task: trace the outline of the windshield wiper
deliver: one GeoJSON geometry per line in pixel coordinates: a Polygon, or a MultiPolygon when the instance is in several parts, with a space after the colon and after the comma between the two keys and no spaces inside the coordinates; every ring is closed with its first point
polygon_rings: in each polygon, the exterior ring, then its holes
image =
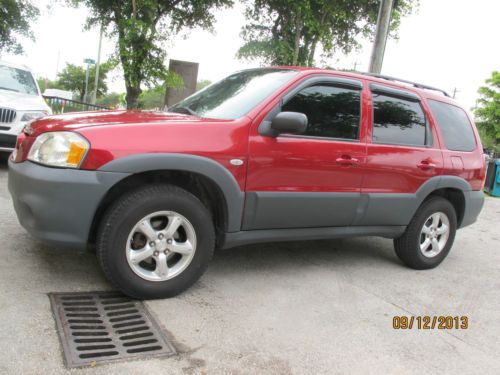
{"type": "Polygon", "coordinates": [[[185,114],[187,114],[195,116],[200,117],[197,113],[188,107],[184,107],[180,106],[181,107],[176,107],[167,111],[171,112],[185,114]]]}
{"type": "Polygon", "coordinates": [[[15,89],[6,87],[0,86],[0,89],[8,90],[9,91],[20,92],[20,91],[15,89]]]}

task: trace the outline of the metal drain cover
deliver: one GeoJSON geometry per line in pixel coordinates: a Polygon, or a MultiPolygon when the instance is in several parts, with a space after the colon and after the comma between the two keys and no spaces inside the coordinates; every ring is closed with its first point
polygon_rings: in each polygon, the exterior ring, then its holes
{"type": "Polygon", "coordinates": [[[71,368],[148,357],[166,357],[176,354],[175,349],[170,343],[159,325],[141,301],[133,300],[115,292],[94,292],[90,293],[50,293],[49,296],[57,328],[64,352],[66,367],[71,368]]]}

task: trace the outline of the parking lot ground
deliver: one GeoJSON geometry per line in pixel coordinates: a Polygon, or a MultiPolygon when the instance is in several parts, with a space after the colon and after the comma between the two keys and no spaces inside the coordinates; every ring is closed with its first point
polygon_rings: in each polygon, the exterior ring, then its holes
{"type": "MultiPolygon", "coordinates": [[[[485,207],[477,223],[458,232],[453,250],[441,266],[431,271],[416,271],[403,267],[393,252],[391,239],[367,238],[257,245],[217,252],[207,272],[195,286],[176,298],[146,302],[150,308],[170,334],[179,353],[171,358],[134,361],[70,371],[77,374],[328,374],[343,373],[400,374],[461,373],[499,374],[500,365],[500,199],[487,198],[485,207]],[[468,316],[469,328],[465,330],[393,330],[393,317],[401,315],[437,315],[468,316]]],[[[47,292],[110,290],[92,253],[81,254],[45,246],[32,239],[18,223],[7,189],[7,168],[4,161],[0,166],[0,374],[66,374],[47,292]]]]}

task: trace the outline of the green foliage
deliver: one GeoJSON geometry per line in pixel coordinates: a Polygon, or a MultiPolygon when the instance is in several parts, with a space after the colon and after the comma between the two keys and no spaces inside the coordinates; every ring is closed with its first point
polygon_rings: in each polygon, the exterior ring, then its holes
{"type": "Polygon", "coordinates": [[[199,80],[196,85],[196,91],[198,91],[212,84],[212,81],[208,80],[199,80]]]}
{"type": "Polygon", "coordinates": [[[54,81],[44,77],[41,77],[37,79],[37,82],[41,92],[43,93],[45,90],[46,89],[50,88],[51,89],[64,89],[62,88],[61,88],[58,81],[54,81]]]}
{"type": "MultiPolygon", "coordinates": [[[[374,33],[378,12],[379,0],[346,0],[342,1],[320,0],[256,0],[247,4],[245,14],[248,22],[242,29],[241,34],[246,43],[239,49],[237,56],[241,59],[260,59],[264,64],[277,65],[289,65],[312,66],[317,48],[321,46],[326,56],[330,56],[337,51],[347,53],[360,46],[356,39],[360,36],[371,37],[374,33]]],[[[398,0],[394,9],[391,22],[391,37],[397,37],[396,31],[399,26],[401,17],[409,14],[418,3],[418,0],[398,0]]]]}
{"type": "Polygon", "coordinates": [[[121,105],[125,105],[124,94],[116,93],[117,92],[113,92],[106,94],[96,99],[96,104],[102,106],[110,108],[116,108],[121,105]]]}
{"type": "MultiPolygon", "coordinates": [[[[85,67],[72,64],[67,64],[65,68],[58,74],[58,81],[54,84],[58,87],[51,87],[54,88],[58,88],[74,92],[77,96],[78,100],[84,101],[86,72],[86,65],[85,67]]],[[[107,62],[100,65],[99,74],[97,97],[104,95],[108,89],[105,81],[108,72],[114,68],[114,62],[107,62]]],[[[94,90],[95,74],[95,65],[92,65],[89,70],[88,91],[89,99],[91,94],[94,90]]]]}
{"type": "Polygon", "coordinates": [[[92,11],[87,23],[88,27],[101,23],[108,29],[108,35],[117,37],[117,55],[123,69],[127,93],[127,106],[132,109],[138,106],[138,98],[142,91],[141,86],[153,87],[167,79],[167,70],[164,64],[166,53],[163,43],[168,40],[172,34],[176,34],[185,28],[189,29],[194,27],[211,28],[215,19],[211,11],[225,6],[232,5],[232,0],[133,0],[129,1],[117,0],[67,0],[76,5],[83,4],[92,11]]]}
{"type": "Polygon", "coordinates": [[[139,108],[144,109],[162,109],[165,105],[164,106],[165,96],[165,86],[161,85],[150,89],[145,90],[140,94],[139,99],[139,108]]]}
{"type": "Polygon", "coordinates": [[[18,54],[22,53],[23,49],[18,40],[19,35],[34,39],[30,28],[31,24],[39,15],[39,10],[28,0],[0,0],[0,52],[8,52],[18,54]]]}
{"type": "MultiPolygon", "coordinates": [[[[154,87],[150,89],[143,90],[139,97],[139,103],[138,107],[142,109],[157,109],[162,110],[165,106],[165,92],[167,88],[177,88],[182,87],[184,83],[182,77],[174,72],[168,71],[167,74],[167,79],[164,85],[159,85],[154,87]]],[[[196,91],[198,91],[212,83],[208,80],[201,80],[197,82],[196,91]]]]}
{"type": "Polygon", "coordinates": [[[477,105],[474,111],[476,119],[476,124],[480,133],[484,148],[485,147],[495,149],[496,151],[500,151],[500,72],[494,71],[489,79],[485,81],[486,85],[479,88],[478,92],[481,96],[477,101],[477,105]]]}
{"type": "Polygon", "coordinates": [[[184,81],[182,76],[173,71],[166,71],[165,85],[164,89],[167,88],[179,88],[183,86],[184,86],[184,81]]]}

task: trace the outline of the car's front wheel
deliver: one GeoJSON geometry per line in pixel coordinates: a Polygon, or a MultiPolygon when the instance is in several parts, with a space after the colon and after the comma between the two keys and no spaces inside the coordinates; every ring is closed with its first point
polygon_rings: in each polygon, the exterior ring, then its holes
{"type": "Polygon", "coordinates": [[[452,204],[444,198],[436,196],[429,199],[423,202],[412,219],[405,232],[401,237],[394,240],[395,251],[399,258],[409,267],[420,270],[433,268],[440,264],[448,254],[453,244],[455,236],[457,224],[456,212],[452,204]]]}
{"type": "Polygon", "coordinates": [[[116,201],[106,212],[100,226],[96,243],[96,250],[99,261],[106,276],[112,283],[126,294],[135,298],[163,298],[175,296],[193,284],[204,272],[213,254],[215,238],[212,217],[202,202],[190,193],[176,186],[160,184],[155,184],[127,193],[116,201]]]}

